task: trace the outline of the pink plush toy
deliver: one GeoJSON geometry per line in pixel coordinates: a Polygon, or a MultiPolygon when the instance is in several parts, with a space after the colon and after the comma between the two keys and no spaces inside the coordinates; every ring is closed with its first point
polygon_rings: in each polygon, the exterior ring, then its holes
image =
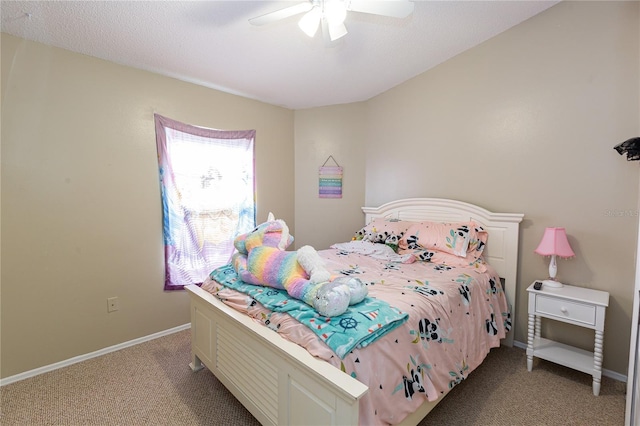
{"type": "Polygon", "coordinates": [[[232,258],[234,268],[242,281],[256,285],[263,285],[286,290],[290,296],[303,301],[316,309],[321,315],[330,317],[344,313],[349,305],[362,301],[367,296],[367,288],[360,280],[356,279],[330,281],[332,276],[324,266],[324,262],[313,247],[305,246],[296,251],[284,251],[294,241],[284,220],[278,220],[270,213],[267,221],[255,228],[252,232],[238,236],[233,243],[238,252],[232,258]]]}

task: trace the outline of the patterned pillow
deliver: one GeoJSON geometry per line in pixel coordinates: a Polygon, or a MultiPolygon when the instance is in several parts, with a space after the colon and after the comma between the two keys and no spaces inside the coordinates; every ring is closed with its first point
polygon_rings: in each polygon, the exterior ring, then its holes
{"type": "Polygon", "coordinates": [[[488,232],[480,225],[474,222],[470,222],[469,225],[471,231],[470,235],[469,244],[467,251],[467,259],[471,261],[475,260],[480,259],[486,246],[488,239],[488,232]]]}
{"type": "Polygon", "coordinates": [[[471,234],[471,229],[470,222],[444,223],[424,221],[411,225],[402,238],[399,245],[401,249],[421,249],[432,250],[452,254],[459,257],[466,258],[471,234]]]}

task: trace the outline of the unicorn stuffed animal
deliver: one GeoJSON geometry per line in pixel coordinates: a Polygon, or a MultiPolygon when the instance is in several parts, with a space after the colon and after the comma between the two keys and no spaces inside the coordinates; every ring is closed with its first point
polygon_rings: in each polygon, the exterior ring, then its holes
{"type": "Polygon", "coordinates": [[[338,279],[332,282],[330,273],[324,266],[324,262],[313,247],[305,246],[295,251],[284,251],[294,241],[284,220],[276,220],[270,212],[267,221],[249,233],[238,236],[234,241],[234,245],[238,252],[234,254],[232,261],[235,270],[242,281],[256,285],[262,285],[286,290],[289,295],[310,305],[321,315],[329,317],[339,315],[345,312],[349,305],[362,301],[367,295],[367,288],[359,279],[338,279]]]}

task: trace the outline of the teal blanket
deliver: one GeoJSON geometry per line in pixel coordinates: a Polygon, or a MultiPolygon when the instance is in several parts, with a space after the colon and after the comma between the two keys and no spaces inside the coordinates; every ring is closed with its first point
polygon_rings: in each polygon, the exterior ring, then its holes
{"type": "Polygon", "coordinates": [[[288,314],[309,328],[342,359],[353,349],[359,347],[365,347],[403,323],[408,319],[408,315],[392,307],[388,303],[374,298],[368,297],[360,303],[350,306],[344,314],[336,317],[324,317],[318,314],[312,307],[301,301],[289,296],[285,290],[247,284],[239,279],[235,270],[232,265],[225,265],[211,272],[210,277],[221,284],[250,296],[267,308],[273,311],[288,314]]]}

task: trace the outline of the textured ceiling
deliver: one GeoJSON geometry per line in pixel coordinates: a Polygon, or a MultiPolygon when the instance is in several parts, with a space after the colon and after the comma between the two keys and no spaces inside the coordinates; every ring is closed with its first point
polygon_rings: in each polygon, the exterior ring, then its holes
{"type": "Polygon", "coordinates": [[[261,27],[249,25],[248,19],[303,1],[1,1],[0,7],[2,32],[77,52],[292,109],[296,109],[363,101],[383,92],[510,28],[554,5],[559,1],[415,1],[415,11],[410,17],[400,19],[350,12],[345,22],[349,34],[327,48],[319,32],[313,40],[300,31],[296,23],[300,15],[261,27]]]}

